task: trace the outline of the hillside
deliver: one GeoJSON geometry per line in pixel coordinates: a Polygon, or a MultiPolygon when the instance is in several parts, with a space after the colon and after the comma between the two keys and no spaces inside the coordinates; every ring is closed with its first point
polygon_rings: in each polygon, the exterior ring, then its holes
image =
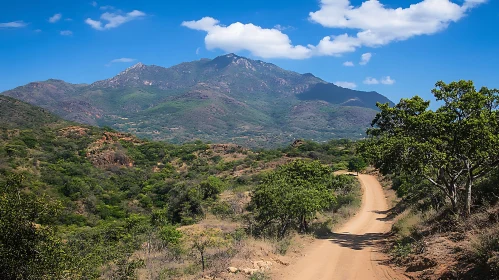
{"type": "MultiPolygon", "coordinates": [[[[249,194],[268,172],[297,159],[320,160],[329,179],[334,179],[338,202],[329,206],[337,219],[352,212],[338,209],[358,205],[358,187],[352,177],[331,176],[331,169],[345,168],[347,161],[353,157],[353,141],[339,140],[321,144],[309,141],[301,141],[280,150],[250,150],[234,144],[206,144],[200,141],[177,145],[140,139],[130,134],[65,121],[45,110],[8,97],[0,96],[0,223],[1,259],[0,270],[5,279],[133,279],[137,273],[155,278],[178,279],[199,279],[203,274],[218,275],[226,273],[228,264],[253,267],[247,255],[257,260],[262,256],[276,256],[277,249],[284,255],[290,245],[281,245],[251,237],[257,230],[247,231],[247,227],[256,225],[248,206],[251,199],[249,194]],[[206,252],[207,263],[206,272],[202,271],[195,249],[190,245],[199,232],[215,232],[227,241],[214,250],[206,252]]],[[[247,279],[242,273],[238,279],[247,279]]],[[[328,224],[335,222],[329,217],[328,224]]]]}
{"type": "Polygon", "coordinates": [[[87,85],[77,85],[58,80],[31,83],[2,93],[7,96],[13,97],[44,108],[68,120],[94,125],[107,126],[154,140],[166,140],[177,143],[198,139],[215,142],[232,142],[248,146],[269,146],[287,143],[298,138],[312,139],[322,141],[334,138],[361,138],[376,113],[376,102],[391,103],[387,98],[375,92],[363,92],[343,88],[327,83],[311,74],[300,74],[282,69],[273,64],[252,60],[229,53],[211,60],[207,59],[184,63],[168,68],[138,63],[112,78],[87,85]]]}

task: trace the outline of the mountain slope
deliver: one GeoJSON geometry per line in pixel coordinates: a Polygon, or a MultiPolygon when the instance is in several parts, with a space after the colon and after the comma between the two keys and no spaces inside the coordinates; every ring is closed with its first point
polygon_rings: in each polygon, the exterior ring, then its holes
{"type": "Polygon", "coordinates": [[[39,127],[44,125],[64,122],[59,118],[46,110],[28,104],[10,97],[0,96],[0,127],[5,128],[16,128],[20,127],[27,128],[39,127]]]}
{"type": "Polygon", "coordinates": [[[282,69],[273,64],[249,59],[232,54],[228,54],[211,60],[207,59],[183,63],[169,68],[139,63],[129,68],[112,78],[85,85],[76,85],[57,80],[31,83],[3,93],[10,96],[44,108],[66,119],[89,124],[105,125],[152,139],[182,142],[197,139],[219,142],[229,141],[251,146],[269,146],[289,142],[297,138],[309,138],[320,140],[343,137],[355,138],[362,137],[364,131],[376,113],[375,102],[391,102],[385,97],[375,92],[362,92],[343,88],[327,83],[311,74],[302,74],[282,69]]]}

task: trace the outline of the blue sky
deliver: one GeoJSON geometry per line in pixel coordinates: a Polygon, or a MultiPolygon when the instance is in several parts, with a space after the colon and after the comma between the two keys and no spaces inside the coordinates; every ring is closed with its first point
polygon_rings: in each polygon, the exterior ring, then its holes
{"type": "Polygon", "coordinates": [[[406,1],[290,0],[286,1],[242,0],[126,1],[106,1],[68,0],[19,1],[2,1],[0,12],[0,92],[31,82],[55,78],[74,83],[89,83],[111,77],[137,62],[168,67],[186,61],[215,57],[229,52],[274,63],[283,68],[303,73],[310,72],[327,81],[361,90],[378,91],[394,101],[417,94],[427,99],[431,97],[430,91],[437,80],[451,81],[461,79],[473,79],[477,86],[499,87],[499,38],[496,28],[499,22],[499,5],[497,1],[475,0],[412,0],[406,1]]]}

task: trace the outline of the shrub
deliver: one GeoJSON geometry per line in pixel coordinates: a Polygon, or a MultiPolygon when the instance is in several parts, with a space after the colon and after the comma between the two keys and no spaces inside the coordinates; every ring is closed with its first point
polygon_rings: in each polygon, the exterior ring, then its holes
{"type": "Polygon", "coordinates": [[[483,268],[492,276],[499,276],[499,224],[484,233],[479,235],[471,244],[471,249],[469,254],[469,258],[483,268]]]}
{"type": "Polygon", "coordinates": [[[254,274],[250,276],[250,280],[269,280],[271,279],[269,275],[268,277],[264,272],[258,272],[254,273],[254,274]]]}
{"type": "Polygon", "coordinates": [[[283,255],[285,255],[289,249],[291,245],[291,239],[287,238],[280,240],[275,244],[275,249],[276,253],[283,255]]]}
{"type": "Polygon", "coordinates": [[[211,209],[212,214],[213,214],[219,218],[225,219],[230,217],[234,215],[234,212],[230,204],[229,203],[224,201],[225,202],[219,202],[214,204],[211,209]]]}

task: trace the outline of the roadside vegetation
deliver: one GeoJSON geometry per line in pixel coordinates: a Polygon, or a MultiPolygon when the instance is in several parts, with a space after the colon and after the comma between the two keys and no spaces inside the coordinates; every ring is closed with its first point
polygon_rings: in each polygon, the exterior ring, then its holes
{"type": "Polygon", "coordinates": [[[499,187],[499,90],[484,87],[477,91],[472,81],[460,81],[447,84],[439,81],[432,92],[442,105],[436,110],[429,110],[429,102],[417,97],[401,100],[395,107],[379,104],[381,111],[372,122],[373,128],[368,131],[368,139],[359,143],[359,152],[390,181],[400,200],[392,210],[391,216],[395,218],[393,229],[394,239],[390,251],[395,262],[407,266],[407,274],[412,277],[428,279],[495,279],[499,277],[499,187]]]}

